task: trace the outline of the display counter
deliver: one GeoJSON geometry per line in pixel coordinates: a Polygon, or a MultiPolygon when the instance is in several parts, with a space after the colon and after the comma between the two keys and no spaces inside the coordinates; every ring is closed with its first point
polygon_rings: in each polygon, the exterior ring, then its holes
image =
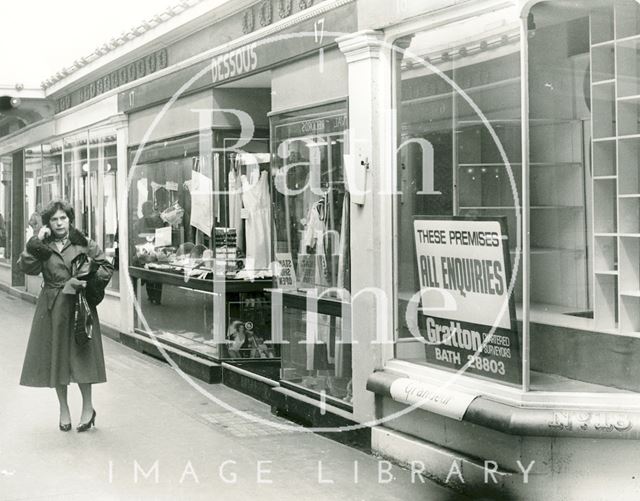
{"type": "Polygon", "coordinates": [[[215,284],[212,271],[201,270],[198,277],[190,276],[178,267],[161,271],[152,268],[152,264],[145,267],[131,266],[129,270],[136,294],[136,331],[156,338],[166,344],[215,361],[242,362],[257,360],[275,368],[269,373],[277,373],[279,369],[279,347],[271,343],[271,303],[267,289],[273,284],[270,279],[245,280],[241,279],[228,279],[215,284]],[[224,292],[224,300],[220,302],[215,301],[216,294],[224,292]],[[222,304],[225,311],[220,316],[213,313],[222,304]]]}

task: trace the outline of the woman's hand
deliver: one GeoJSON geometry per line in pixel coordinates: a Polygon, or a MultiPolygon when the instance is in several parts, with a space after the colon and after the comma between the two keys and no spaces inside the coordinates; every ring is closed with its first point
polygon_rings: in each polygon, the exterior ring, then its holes
{"type": "Polygon", "coordinates": [[[40,229],[37,236],[40,241],[42,241],[47,237],[51,235],[51,231],[49,227],[48,226],[44,226],[40,228],[40,229]]]}
{"type": "Polygon", "coordinates": [[[71,286],[76,291],[83,288],[86,288],[87,282],[86,280],[80,280],[74,277],[73,277],[68,280],[67,284],[71,286]]]}
{"type": "Polygon", "coordinates": [[[66,281],[63,290],[62,288],[62,293],[65,294],[75,295],[78,290],[86,288],[87,282],[83,280],[79,280],[77,277],[73,277],[66,281]]]}

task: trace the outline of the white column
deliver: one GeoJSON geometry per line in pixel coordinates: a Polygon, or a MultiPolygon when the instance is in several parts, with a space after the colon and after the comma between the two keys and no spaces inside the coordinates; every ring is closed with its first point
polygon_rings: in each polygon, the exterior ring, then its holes
{"type": "Polygon", "coordinates": [[[111,122],[115,127],[117,139],[117,172],[116,177],[117,197],[118,231],[120,297],[120,308],[121,318],[119,323],[121,332],[129,333],[133,332],[134,324],[134,296],[128,272],[129,262],[129,250],[128,207],[129,192],[128,185],[128,119],[126,115],[122,114],[113,118],[111,122]]]}
{"type": "Polygon", "coordinates": [[[383,368],[385,362],[393,356],[393,216],[391,190],[395,183],[393,149],[393,133],[391,102],[392,78],[389,47],[384,44],[382,32],[367,30],[340,38],[338,42],[348,64],[349,114],[349,151],[355,164],[366,167],[366,194],[361,204],[351,203],[351,282],[352,300],[353,372],[354,412],[356,420],[361,422],[375,419],[375,396],[366,389],[366,380],[374,370],[383,368]]]}

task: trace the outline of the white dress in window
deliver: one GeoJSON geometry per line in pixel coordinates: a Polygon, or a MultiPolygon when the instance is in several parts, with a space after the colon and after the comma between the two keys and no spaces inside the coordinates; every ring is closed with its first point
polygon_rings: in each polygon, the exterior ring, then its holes
{"type": "Polygon", "coordinates": [[[241,178],[243,191],[242,198],[244,207],[247,213],[246,224],[246,262],[245,269],[249,272],[254,271],[253,276],[270,276],[271,250],[271,225],[270,200],[268,182],[268,174],[265,170],[257,178],[257,171],[253,172],[251,183],[244,174],[241,178]]]}
{"type": "Polygon", "coordinates": [[[242,197],[242,185],[238,172],[235,168],[231,168],[228,175],[229,207],[229,227],[236,229],[237,243],[237,248],[244,249],[243,220],[241,219],[242,197]]]}

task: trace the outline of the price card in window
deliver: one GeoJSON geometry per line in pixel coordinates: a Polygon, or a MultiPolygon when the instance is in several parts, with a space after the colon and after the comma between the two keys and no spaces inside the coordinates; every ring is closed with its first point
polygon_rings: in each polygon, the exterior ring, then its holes
{"type": "Polygon", "coordinates": [[[161,247],[170,246],[172,242],[171,241],[172,234],[171,231],[171,226],[164,227],[155,229],[155,247],[161,247]]]}
{"type": "Polygon", "coordinates": [[[296,289],[297,285],[296,276],[291,253],[276,253],[276,259],[279,265],[277,272],[278,287],[283,290],[296,289]]]}

